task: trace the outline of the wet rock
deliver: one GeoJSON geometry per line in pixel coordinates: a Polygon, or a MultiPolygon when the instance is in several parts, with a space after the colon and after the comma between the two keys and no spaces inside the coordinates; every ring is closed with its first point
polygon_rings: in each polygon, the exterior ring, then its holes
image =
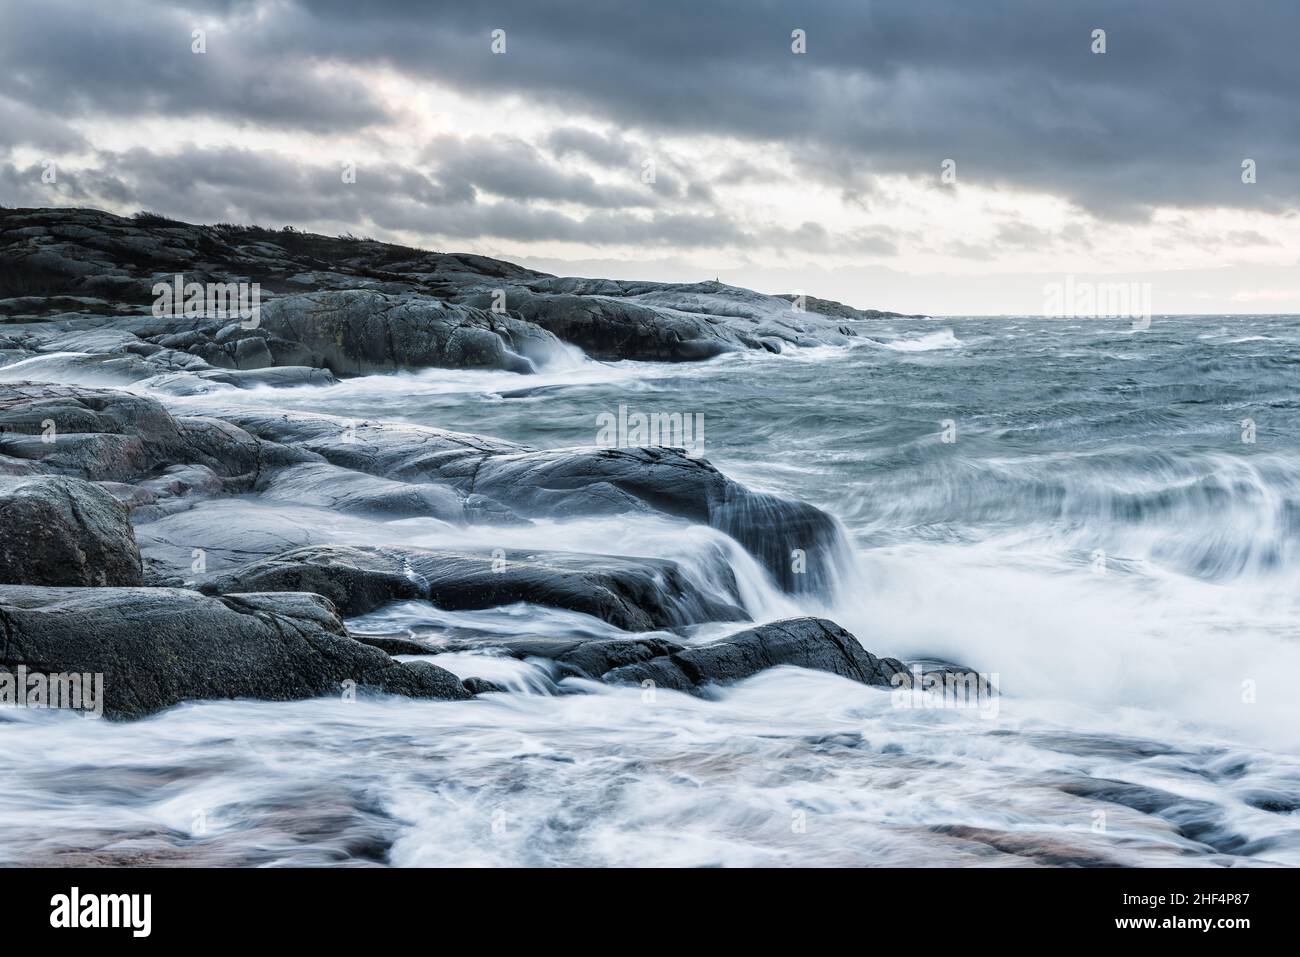
{"type": "Polygon", "coordinates": [[[534,359],[542,361],[562,351],[555,336],[519,319],[482,309],[449,304],[427,296],[394,296],[366,290],[350,290],[314,293],[277,299],[262,309],[259,332],[267,334],[275,364],[323,367],[342,375],[356,375],[420,367],[488,368],[527,373],[534,371],[534,359]]]}
{"type": "Polygon", "coordinates": [[[177,423],[158,401],[115,390],[73,387],[36,383],[0,384],[0,454],[39,463],[42,470],[80,476],[92,480],[128,481],[146,474],[158,466],[176,464],[185,440],[177,423]]]}
{"type": "MultiPolygon", "coordinates": [[[[599,360],[696,361],[731,352],[762,347],[755,337],[697,316],[599,296],[540,295],[530,290],[514,290],[507,300],[512,308],[531,322],[580,347],[587,355],[599,360]]],[[[486,297],[480,295],[469,301],[486,303],[486,297]]]]}
{"type": "Polygon", "coordinates": [[[906,673],[903,663],[891,658],[878,658],[865,650],[853,635],[831,621],[815,618],[796,618],[751,628],[710,644],[683,648],[643,661],[615,668],[602,676],[606,682],[618,684],[639,684],[649,680],[658,688],[694,692],[707,684],[734,682],[779,665],[788,665],[830,672],[868,685],[889,686],[894,673],[906,673]]]}
{"type": "Polygon", "coordinates": [[[935,833],[966,842],[984,845],[996,852],[1023,858],[1041,866],[1054,867],[1114,867],[1123,866],[1121,861],[1106,853],[1103,849],[1040,834],[1023,834],[995,829],[953,824],[935,826],[930,829],[935,833]]]}
{"type": "MultiPolygon", "coordinates": [[[[857,334],[836,315],[824,315],[805,298],[796,309],[792,301],[716,282],[686,284],[548,277],[539,277],[504,289],[504,304],[510,311],[582,348],[591,357],[605,360],[696,361],[739,350],[779,351],[787,347],[845,344],[857,334]]],[[[486,293],[466,291],[457,300],[483,306],[486,293]]]]}
{"type": "Polygon", "coordinates": [[[175,333],[169,324],[185,320],[158,320],[141,317],[78,317],[50,319],[35,323],[9,325],[0,341],[0,367],[9,366],[6,377],[84,386],[123,386],[135,383],[174,394],[198,394],[229,386],[242,389],[259,386],[282,387],[331,384],[338,381],[326,368],[275,364],[263,333],[248,332],[245,338],[217,344],[212,337],[220,334],[221,320],[192,320],[192,327],[175,333]],[[165,334],[148,336],[164,329],[165,334]]]}
{"type": "Polygon", "coordinates": [[[182,581],[192,581],[203,574],[222,572],[301,547],[336,542],[366,542],[373,539],[374,525],[369,519],[322,510],[240,497],[211,499],[195,503],[191,508],[157,516],[145,515],[136,523],[136,534],[143,558],[163,577],[182,575],[182,581]]]}
{"type": "Polygon", "coordinates": [[[320,462],[310,462],[269,472],[258,489],[264,499],[325,508],[345,513],[382,515],[386,517],[427,516],[450,522],[463,522],[467,518],[465,501],[453,488],[443,485],[398,482],[320,462]]]}
{"type": "Polygon", "coordinates": [[[579,346],[594,358],[693,361],[737,350],[767,350],[846,343],[856,335],[852,322],[894,315],[818,299],[771,296],[718,282],[660,283],[552,276],[481,256],[439,253],[358,239],[247,227],[209,227],[148,219],[125,219],[93,209],[0,209],[0,255],[13,264],[4,311],[14,315],[61,310],[105,313],[114,325],[171,348],[182,349],[214,366],[248,371],[274,365],[309,365],[350,374],[409,366],[489,367],[525,371],[554,352],[557,340],[579,346]],[[113,314],[126,304],[151,302],[155,277],[179,274],[192,281],[257,281],[262,289],[261,327],[219,334],[225,324],[187,317],[121,326],[113,314]],[[199,340],[176,338],[197,330],[199,340]]]}
{"type": "Polygon", "coordinates": [[[249,492],[262,471],[321,460],[317,455],[264,442],[229,422],[207,416],[174,416],[156,399],[115,390],[28,382],[0,383],[0,457],[29,463],[31,471],[73,475],[99,482],[139,483],[156,478],[166,470],[179,466],[201,466],[220,478],[225,493],[249,492]]]}
{"type": "MultiPolygon", "coordinates": [[[[844,345],[858,333],[838,315],[823,315],[817,304],[847,308],[824,300],[802,299],[797,308],[790,300],[719,282],[648,282],[545,277],[511,286],[504,297],[507,309],[582,348],[593,358],[693,361],[739,350],[779,351],[786,347],[844,345]]],[[[481,305],[482,293],[462,295],[460,301],[481,305]]]]}
{"type": "Polygon", "coordinates": [[[1225,815],[1222,806],[1213,801],[1197,797],[1190,797],[1161,789],[1131,782],[1097,777],[1071,776],[1057,785],[1065,793],[1088,800],[1115,804],[1166,820],[1183,838],[1223,854],[1251,856],[1271,849],[1272,842],[1267,838],[1256,838],[1242,832],[1231,817],[1225,815]]]}
{"type": "Polygon", "coordinates": [[[364,635],[352,635],[356,640],[368,645],[378,648],[391,655],[428,655],[433,653],[433,649],[417,640],[406,638],[390,636],[364,635]]]}
{"type": "Polygon", "coordinates": [[[555,552],[503,552],[495,556],[405,548],[350,546],[315,546],[298,549],[206,579],[199,588],[213,594],[248,591],[308,591],[327,596],[344,615],[352,618],[391,601],[424,599],[445,610],[477,610],[524,602],[592,615],[626,631],[645,631],[708,621],[739,621],[747,617],[734,601],[724,601],[700,591],[673,561],[658,559],[637,559],[555,552]]]}
{"type": "Polygon", "coordinates": [[[214,406],[212,413],[267,441],[316,454],[337,466],[405,482],[448,484],[467,498],[480,495],[526,518],[562,518],[568,516],[635,513],[668,515],[711,525],[733,536],[763,563],[778,583],[789,592],[827,593],[834,583],[834,569],[843,567],[848,545],[833,518],[806,504],[752,491],[727,478],[705,460],[686,456],[682,450],[661,448],[604,449],[582,448],[539,450],[500,440],[414,425],[350,421],[331,416],[214,406]]]}
{"type": "Polygon", "coordinates": [[[26,382],[0,384],[0,454],[37,463],[42,471],[81,476],[89,480],[129,482],[146,478],[165,468],[181,464],[202,464],[222,477],[250,484],[267,452],[255,438],[233,425],[203,416],[174,416],[155,399],[116,390],[26,382]]]}
{"type": "Polygon", "coordinates": [[[76,478],[46,475],[27,477],[0,476],[0,584],[86,586],[128,586],[142,584],[141,558],[128,515],[128,509],[103,488],[76,478]]]}
{"type": "Polygon", "coordinates": [[[437,652],[481,651],[492,647],[518,659],[541,658],[555,662],[561,677],[576,677],[616,684],[639,684],[652,680],[656,687],[696,693],[707,685],[734,682],[782,664],[830,672],[872,686],[893,687],[897,673],[899,686],[911,687],[907,667],[896,659],[878,657],[864,650],[852,634],[826,619],[796,618],[747,629],[710,644],[688,645],[667,634],[648,634],[622,638],[487,637],[440,639],[437,652]]]}
{"type": "Polygon", "coordinates": [[[339,618],[326,599],[306,594],[250,594],[213,597],[173,588],[107,588],[91,589],[0,586],[0,623],[7,643],[0,669],[13,673],[21,666],[43,674],[103,674],[104,714],[117,718],[142,717],[183,701],[243,698],[286,701],[328,695],[341,697],[348,689],[453,700],[470,698],[459,678],[430,663],[401,664],[382,651],[349,638],[339,618]]]}
{"type": "Polygon", "coordinates": [[[517,659],[542,658],[555,662],[561,677],[575,677],[599,681],[602,676],[619,668],[653,660],[684,650],[684,646],[665,636],[648,635],[631,638],[606,638],[572,639],[537,637],[498,638],[442,641],[436,651],[441,652],[498,649],[517,659]]]}
{"type": "MultiPolygon", "coordinates": [[[[808,505],[745,489],[703,461],[673,449],[533,449],[504,441],[413,425],[361,422],[331,416],[244,409],[212,403],[207,416],[174,416],[154,399],[106,389],[27,383],[0,386],[0,468],[14,473],[24,460],[44,471],[75,475],[97,481],[141,483],[179,465],[204,467],[221,479],[226,494],[260,490],[273,500],[344,511],[426,516],[448,521],[515,522],[525,519],[625,513],[664,514],[711,525],[733,536],[761,562],[786,591],[827,593],[848,546],[832,518],[808,505]]],[[[251,555],[269,554],[319,540],[294,536],[272,550],[251,555]]]]}
{"type": "Polygon", "coordinates": [[[280,366],[268,368],[246,369],[206,369],[158,375],[146,380],[148,387],[167,394],[180,395],[204,394],[215,391],[216,385],[230,385],[239,388],[262,386],[281,388],[301,386],[327,386],[337,383],[337,378],[327,370],[303,366],[280,366]]]}

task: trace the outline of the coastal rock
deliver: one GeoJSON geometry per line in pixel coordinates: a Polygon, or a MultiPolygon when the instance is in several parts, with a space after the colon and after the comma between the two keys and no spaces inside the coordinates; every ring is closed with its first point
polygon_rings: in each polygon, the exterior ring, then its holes
{"type": "MultiPolygon", "coordinates": [[[[807,308],[798,309],[788,300],[717,282],[693,283],[664,283],[548,277],[541,277],[503,290],[506,309],[584,350],[588,356],[602,360],[697,361],[736,351],[759,350],[778,352],[787,347],[845,344],[857,335],[851,326],[807,308]]],[[[458,300],[483,306],[486,294],[466,293],[458,300]]]]}
{"type": "Polygon", "coordinates": [[[489,368],[531,374],[536,364],[562,354],[560,343],[552,334],[511,316],[462,305],[452,305],[428,296],[392,295],[366,290],[320,292],[274,300],[261,310],[260,328],[248,336],[267,335],[274,364],[324,367],[339,375],[357,375],[420,367],[489,368]]]}
{"type": "MultiPolygon", "coordinates": [[[[692,361],[710,358],[729,352],[764,347],[756,337],[702,317],[665,309],[656,309],[633,302],[599,296],[583,296],[563,294],[541,295],[529,289],[517,289],[508,294],[507,302],[523,317],[567,342],[577,345],[590,357],[601,360],[692,361]]],[[[469,301],[481,302],[486,300],[480,295],[469,301]]]]}
{"type": "Polygon", "coordinates": [[[341,513],[378,515],[387,517],[416,516],[432,517],[451,523],[464,522],[471,514],[463,497],[449,486],[395,481],[320,462],[306,462],[301,464],[269,472],[257,489],[263,499],[330,509],[341,513]]]}
{"type": "MultiPolygon", "coordinates": [[[[554,662],[561,677],[574,677],[599,681],[602,676],[621,667],[654,660],[684,650],[684,646],[667,636],[646,635],[633,638],[599,638],[573,639],[523,636],[506,639],[483,639],[442,641],[436,650],[440,652],[451,652],[495,648],[517,659],[540,658],[554,662]]],[[[429,653],[431,649],[425,648],[422,653],[429,653]]]]}
{"type": "Polygon", "coordinates": [[[0,477],[0,584],[83,586],[130,586],[142,584],[141,559],[126,507],[101,487],[83,480],[62,476],[0,477]]]}
{"type": "Polygon", "coordinates": [[[174,415],[155,399],[118,390],[28,382],[0,383],[0,472],[30,474],[38,472],[73,475],[97,482],[139,483],[154,480],[167,470],[181,466],[201,466],[220,479],[222,492],[249,492],[263,471],[321,460],[319,456],[262,441],[231,423],[210,416],[174,415]]]}
{"type": "Polygon", "coordinates": [[[100,326],[129,332],[147,343],[181,351],[211,367],[250,371],[290,365],[329,369],[344,375],[420,366],[503,368],[524,372],[553,355],[560,340],[602,360],[695,361],[738,350],[778,351],[806,346],[846,344],[857,335],[854,323],[896,314],[856,309],[827,300],[773,296],[717,282],[661,283],[553,276],[482,256],[438,253],[361,239],[253,227],[192,225],[143,214],[131,220],[88,208],[0,210],[0,257],[11,265],[0,277],[0,313],[15,319],[45,319],[70,313],[95,316],[100,326]],[[178,275],[195,282],[257,282],[261,291],[260,329],[203,317],[153,319],[123,316],[151,302],[153,282],[178,275]]]}
{"type": "Polygon", "coordinates": [[[379,649],[352,640],[329,602],[317,595],[285,593],[206,596],[187,590],[167,588],[100,588],[94,589],[0,586],[0,623],[7,643],[0,669],[14,673],[20,666],[44,674],[103,674],[104,714],[115,718],[139,718],[183,701],[243,698],[286,701],[327,695],[342,696],[347,689],[451,700],[471,698],[459,678],[430,663],[401,664],[379,649]]]}
{"type": "Polygon", "coordinates": [[[884,319],[923,319],[927,317],[920,314],[904,314],[874,309],[859,309],[834,300],[830,300],[804,294],[795,294],[779,294],[775,297],[791,303],[799,303],[804,310],[834,319],[843,319],[851,321],[872,321],[884,319]]]}
{"type": "Polygon", "coordinates": [[[259,386],[282,387],[332,384],[338,381],[328,369],[311,366],[276,365],[265,340],[266,333],[248,333],[250,338],[216,341],[228,323],[225,319],[157,319],[150,317],[92,317],[76,315],[27,323],[9,324],[0,337],[0,375],[11,381],[25,379],[80,386],[122,386],[139,383],[156,390],[180,395],[212,392],[226,386],[244,389],[259,386]],[[182,332],[175,331],[176,323],[185,326],[182,332]]]}
{"type": "MultiPolygon", "coordinates": [[[[828,593],[847,546],[833,518],[809,505],[750,490],[728,479],[706,461],[664,448],[538,450],[501,440],[400,423],[359,422],[334,416],[259,410],[210,403],[205,416],[174,416],[155,399],[114,390],[32,383],[0,384],[0,470],[14,475],[39,471],[73,475],[95,481],[137,484],[153,480],[175,466],[202,466],[218,479],[225,494],[258,491],[287,504],[437,518],[453,522],[516,522],[527,519],[627,513],[662,514],[711,525],[732,536],[761,561],[781,587],[790,592],[828,593]]],[[[317,541],[296,536],[253,558],[317,541]]]]}
{"type": "Polygon", "coordinates": [[[176,456],[185,443],[179,426],[158,401],[116,390],[82,388],[38,383],[0,384],[0,454],[37,463],[42,470],[80,476],[89,480],[130,481],[161,465],[177,464],[176,456]]]}
{"type": "Polygon", "coordinates": [[[893,675],[906,670],[902,663],[892,658],[879,658],[865,650],[853,635],[829,620],[816,618],[795,618],[751,628],[714,643],[675,650],[653,658],[617,667],[603,675],[603,681],[616,684],[638,684],[651,680],[655,687],[696,693],[705,684],[734,682],[779,665],[788,665],[830,672],[868,685],[889,686],[893,675]]]}
{"type": "Polygon", "coordinates": [[[900,686],[911,687],[911,677],[904,664],[896,659],[878,657],[866,651],[852,634],[831,621],[807,616],[756,626],[706,644],[687,644],[668,634],[647,634],[625,637],[556,638],[522,635],[515,637],[440,638],[434,647],[415,646],[413,653],[482,651],[490,648],[519,659],[540,658],[554,662],[561,677],[575,677],[615,684],[638,684],[650,680],[659,688],[697,693],[707,685],[736,682],[773,667],[786,665],[830,672],[871,686],[892,687],[894,674],[901,673],[900,686]]]}
{"type": "Polygon", "coordinates": [[[259,442],[238,427],[204,416],[174,416],[155,399],[117,390],[25,382],[0,385],[0,454],[36,464],[42,471],[79,476],[92,481],[132,482],[150,477],[165,468],[182,464],[200,464],[232,482],[232,490],[247,490],[268,453],[259,442]]]}
{"type": "Polygon", "coordinates": [[[841,567],[848,545],[833,518],[809,505],[750,490],[729,479],[704,460],[667,448],[573,448],[541,450],[499,440],[409,424],[348,421],[331,416],[214,406],[211,413],[268,442],[312,453],[339,467],[411,483],[443,483],[451,486],[467,499],[480,496],[525,518],[560,518],[577,515],[660,513],[710,525],[731,535],[760,560],[786,591],[824,593],[833,586],[835,567],[841,567]],[[802,562],[792,560],[801,552],[802,562]]]}
{"type": "Polygon", "coordinates": [[[524,602],[592,615],[626,631],[646,631],[707,621],[740,621],[746,618],[733,589],[728,601],[704,593],[671,561],[564,553],[503,551],[496,556],[472,555],[448,551],[350,546],[314,546],[298,549],[209,578],[200,585],[200,591],[217,594],[248,591],[308,591],[327,596],[345,617],[360,615],[390,601],[424,599],[445,610],[476,610],[524,602]]]}
{"type": "Polygon", "coordinates": [[[475,695],[490,693],[501,693],[506,690],[499,685],[489,680],[479,677],[471,677],[464,679],[462,683],[466,690],[475,695]]]}
{"type": "Polygon", "coordinates": [[[269,558],[300,547],[345,542],[368,542],[373,538],[374,526],[368,518],[275,502],[263,502],[250,497],[208,499],[157,517],[146,515],[135,527],[142,556],[160,582],[169,583],[178,575],[181,582],[193,581],[197,576],[227,572],[247,563],[269,558]]]}

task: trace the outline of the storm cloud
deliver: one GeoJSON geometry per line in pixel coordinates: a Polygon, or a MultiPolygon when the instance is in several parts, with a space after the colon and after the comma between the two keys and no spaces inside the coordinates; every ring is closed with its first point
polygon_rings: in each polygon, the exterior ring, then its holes
{"type": "MultiPolygon", "coordinates": [[[[889,176],[937,187],[942,163],[951,159],[959,185],[1052,197],[1099,224],[1143,223],[1160,210],[1228,209],[1284,217],[1300,206],[1300,56],[1300,6],[1259,0],[1098,0],[1086,3],[1041,3],[1028,0],[814,0],[805,3],[560,0],[490,0],[476,4],[383,0],[187,0],[167,6],[128,0],[108,4],[49,0],[4,5],[0,21],[0,201],[132,203],[178,216],[344,223],[457,239],[767,249],[782,241],[807,254],[831,247],[872,257],[892,257],[908,224],[884,221],[889,176]],[[830,190],[859,220],[842,229],[807,218],[760,223],[735,190],[807,189],[830,190]],[[368,165],[350,192],[336,189],[338,157],[293,155],[281,138],[294,135],[363,138],[379,153],[405,143],[402,153],[368,165]],[[480,128],[420,127],[420,110],[399,101],[407,90],[432,90],[421,109],[437,110],[438,91],[488,104],[480,128]],[[135,123],[221,123],[239,132],[238,140],[217,146],[129,133],[135,123]],[[35,155],[77,156],[62,187],[28,181],[35,155]],[[710,164],[691,144],[721,143],[730,161],[710,164]],[[1252,161],[1257,182],[1242,183],[1242,163],[1252,161]],[[806,37],[806,53],[791,51],[796,29],[806,37]],[[1105,31],[1105,53],[1095,53],[1095,30],[1105,31]],[[551,116],[542,130],[519,120],[551,116]],[[191,52],[199,30],[207,53],[191,52]],[[490,45],[500,29],[504,53],[490,45]]],[[[1051,227],[998,215],[985,238],[935,237],[927,246],[972,259],[1071,242],[1086,250],[1077,226],[1051,227]]],[[[1247,245],[1276,242],[1256,232],[1247,245]]]]}

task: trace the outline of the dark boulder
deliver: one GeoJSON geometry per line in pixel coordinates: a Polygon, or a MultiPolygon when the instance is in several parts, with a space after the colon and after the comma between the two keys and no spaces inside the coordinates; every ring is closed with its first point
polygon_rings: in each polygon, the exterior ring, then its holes
{"type": "Polygon", "coordinates": [[[399,482],[339,467],[322,461],[305,463],[268,472],[257,488],[263,499],[329,509],[343,513],[381,515],[387,517],[415,516],[430,517],[453,523],[463,522],[468,518],[465,501],[457,491],[447,485],[399,482]]]}
{"type": "Polygon", "coordinates": [[[103,674],[103,714],[117,718],[141,717],[183,701],[246,698],[281,701],[365,691],[454,700],[471,697],[459,678],[430,663],[401,664],[382,651],[351,639],[330,603],[316,595],[287,593],[230,595],[217,598],[172,588],[114,588],[92,589],[0,586],[0,626],[7,643],[0,669],[14,674],[20,666],[41,674],[103,674]]]}
{"type": "Polygon", "coordinates": [[[433,650],[444,652],[498,650],[518,659],[541,658],[554,662],[561,677],[575,677],[598,681],[607,673],[619,668],[653,660],[684,650],[684,646],[664,635],[647,635],[631,638],[602,638],[572,639],[524,636],[505,639],[442,640],[436,649],[424,649],[426,654],[433,650]]]}
{"type": "Polygon", "coordinates": [[[482,497],[528,519],[607,514],[660,513],[710,525],[729,534],[760,560],[781,586],[789,592],[828,594],[834,585],[834,568],[844,567],[848,547],[840,527],[829,515],[810,505],[750,490],[731,480],[706,461],[672,448],[568,448],[540,450],[496,439],[407,424],[366,421],[359,423],[325,415],[218,407],[210,412],[271,443],[313,453],[340,467],[410,483],[439,483],[451,485],[467,498],[482,497]]]}
{"type": "Polygon", "coordinates": [[[423,367],[488,368],[527,373],[534,371],[535,363],[561,353],[562,347],[552,334],[512,316],[466,306],[450,304],[428,296],[388,295],[367,290],[341,290],[278,298],[261,309],[259,328],[246,335],[265,335],[274,364],[322,367],[345,376],[423,367]]]}
{"type": "MultiPolygon", "coordinates": [[[[558,338],[579,346],[590,357],[601,360],[696,361],[731,352],[762,347],[756,338],[703,317],[650,307],[633,302],[608,297],[559,294],[541,295],[531,290],[515,289],[508,294],[507,302],[521,317],[555,334],[558,338]]],[[[486,304],[487,297],[481,294],[468,301],[486,304]]]]}
{"type": "Polygon", "coordinates": [[[105,489],[84,480],[62,476],[0,477],[0,584],[83,586],[134,586],[142,583],[141,558],[126,507],[105,489]]]}
{"type": "Polygon", "coordinates": [[[589,614],[626,631],[638,632],[708,621],[740,621],[746,618],[733,591],[728,601],[703,593],[672,561],[551,552],[502,551],[496,556],[404,548],[353,546],[308,546],[203,580],[199,590],[214,594],[249,591],[309,591],[326,596],[348,617],[362,614],[392,600],[425,599],[445,610],[476,610],[524,602],[589,614]]]}
{"type": "Polygon", "coordinates": [[[490,693],[501,693],[505,691],[503,687],[492,681],[479,677],[469,677],[464,679],[462,683],[466,690],[475,695],[490,693]]]}
{"type": "Polygon", "coordinates": [[[27,382],[0,384],[0,455],[33,463],[42,471],[78,476],[93,481],[131,482],[153,477],[168,467],[184,464],[205,465],[217,475],[231,480],[230,491],[247,491],[263,464],[283,464],[304,459],[301,452],[289,454],[284,450],[270,449],[239,427],[207,416],[174,416],[156,399],[117,390],[27,382]]]}
{"type": "Polygon", "coordinates": [[[636,684],[651,680],[657,688],[694,692],[706,684],[734,682],[775,666],[788,665],[830,672],[868,685],[889,686],[893,675],[906,672],[905,666],[894,658],[878,658],[865,650],[853,635],[831,621],[815,618],[797,618],[763,625],[740,632],[715,643],[688,647],[646,660],[617,667],[602,676],[607,683],[636,684]]]}
{"type": "MultiPolygon", "coordinates": [[[[505,287],[503,299],[506,309],[580,347],[591,357],[603,360],[698,361],[734,351],[759,350],[778,352],[784,348],[848,343],[857,333],[838,316],[823,315],[814,305],[824,301],[803,299],[799,303],[718,282],[666,283],[566,277],[539,277],[505,287]]],[[[468,283],[458,291],[457,301],[480,306],[487,304],[489,292],[468,283]]]]}

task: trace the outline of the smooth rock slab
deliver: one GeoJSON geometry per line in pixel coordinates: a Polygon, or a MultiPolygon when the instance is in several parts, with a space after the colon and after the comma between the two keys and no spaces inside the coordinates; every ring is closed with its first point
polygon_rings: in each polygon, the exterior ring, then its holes
{"type": "MultiPolygon", "coordinates": [[[[824,300],[813,301],[837,308],[836,315],[824,315],[803,300],[798,310],[786,299],[716,282],[686,284],[565,277],[540,277],[505,287],[504,305],[512,313],[582,348],[591,357],[603,360],[696,361],[739,350],[782,351],[785,347],[845,345],[857,334],[840,316],[847,307],[824,300]]],[[[467,282],[455,300],[482,307],[490,302],[493,291],[467,282]]]]}
{"type": "Polygon", "coordinates": [[[220,406],[208,411],[271,444],[318,455],[336,466],[404,482],[449,484],[468,499],[481,498],[525,518],[553,518],[630,513],[665,514],[717,527],[737,540],[766,567],[781,587],[789,592],[827,594],[833,589],[835,570],[849,565],[847,541],[833,518],[811,505],[748,489],[731,480],[706,461],[672,448],[587,448],[535,449],[497,439],[402,423],[358,422],[328,415],[220,406]],[[803,571],[796,571],[795,552],[804,554],[803,571]]]}
{"type": "Polygon", "coordinates": [[[741,621],[747,617],[734,601],[723,601],[706,594],[693,585],[674,561],[551,552],[502,551],[500,557],[408,548],[348,546],[308,546],[210,578],[200,584],[200,590],[216,594],[247,591],[311,591],[328,597],[345,616],[361,615],[389,601],[425,599],[445,610],[477,610],[524,602],[573,611],[594,616],[627,631],[639,632],[709,621],[741,621]]]}
{"type": "Polygon", "coordinates": [[[407,516],[433,517],[446,522],[464,522],[467,517],[465,500],[449,486],[425,483],[404,483],[338,467],[325,462],[309,462],[270,472],[257,488],[263,499],[311,507],[326,508],[342,513],[381,515],[389,518],[407,516]]]}
{"type": "Polygon", "coordinates": [[[534,360],[542,361],[564,352],[558,340],[550,333],[517,318],[463,305],[452,305],[428,296],[391,295],[360,289],[343,291],[326,291],[274,300],[262,308],[259,329],[246,335],[269,335],[266,364],[322,367],[341,375],[361,375],[400,369],[428,367],[500,369],[522,373],[534,372],[534,360]]]}
{"type": "MultiPolygon", "coordinates": [[[[136,533],[143,559],[157,577],[150,584],[185,585],[198,574],[226,572],[251,562],[269,558],[297,548],[341,542],[369,542],[376,528],[371,520],[318,508],[300,507],[242,497],[210,499],[194,506],[136,526],[136,533]],[[203,561],[195,565],[200,550],[203,561]]],[[[244,590],[287,590],[262,588],[244,590]]]]}
{"type": "Polygon", "coordinates": [[[261,469],[305,460],[302,454],[271,448],[236,426],[205,416],[173,416],[160,402],[151,398],[113,389],[58,385],[35,382],[0,383],[0,456],[28,461],[43,471],[74,475],[94,481],[132,482],[153,477],[167,467],[184,464],[204,465],[230,482],[230,491],[246,491],[261,469]]]}
{"type": "Polygon", "coordinates": [[[117,718],[141,717],[183,701],[245,698],[287,701],[327,695],[342,697],[345,682],[353,681],[357,690],[452,700],[472,697],[455,675],[429,663],[401,664],[382,651],[351,639],[330,603],[317,595],[294,593],[228,595],[218,598],[174,588],[51,588],[0,585],[0,635],[5,640],[0,669],[13,672],[22,664],[32,673],[103,673],[104,715],[117,718]]]}
{"type": "Polygon", "coordinates": [[[602,676],[605,682],[619,684],[640,684],[648,679],[658,688],[696,693],[705,684],[735,682],[776,666],[788,665],[830,672],[868,685],[889,686],[894,674],[907,671],[898,659],[877,657],[866,651],[852,634],[829,620],[817,618],[796,618],[759,626],[730,636],[716,643],[683,648],[660,656],[615,668],[602,676]]]}
{"type": "Polygon", "coordinates": [[[656,687],[695,693],[710,684],[723,684],[741,680],[770,668],[785,665],[826,671],[872,686],[892,687],[894,675],[901,672],[900,687],[911,687],[911,677],[904,664],[894,658],[880,658],[866,651],[852,634],[829,620],[807,617],[784,620],[747,629],[710,644],[687,646],[669,635],[649,634],[623,638],[496,637],[442,640],[434,647],[403,648],[403,652],[434,653],[498,650],[518,659],[543,658],[555,662],[562,677],[579,677],[614,684],[639,684],[650,679],[656,687]]]}
{"type": "Polygon", "coordinates": [[[629,639],[611,638],[573,639],[526,636],[508,639],[490,639],[454,640],[443,642],[436,648],[422,648],[413,652],[423,654],[481,650],[487,648],[496,648],[517,659],[538,658],[548,659],[557,665],[560,676],[600,680],[603,675],[625,666],[649,661],[685,650],[683,645],[666,636],[648,635],[629,639]]]}

